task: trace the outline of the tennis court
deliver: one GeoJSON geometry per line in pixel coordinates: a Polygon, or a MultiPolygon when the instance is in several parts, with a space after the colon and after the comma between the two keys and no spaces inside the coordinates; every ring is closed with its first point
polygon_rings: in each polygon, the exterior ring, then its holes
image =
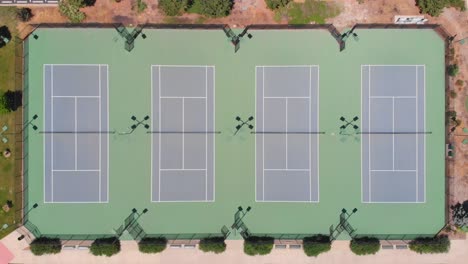
{"type": "Polygon", "coordinates": [[[318,98],[319,70],[317,66],[256,66],[256,73],[256,135],[256,201],[283,202],[319,202],[318,156],[319,147],[318,132],[318,115],[319,109],[318,98]]]}
{"type": "Polygon", "coordinates": [[[425,128],[425,65],[362,65],[362,72],[362,149],[362,180],[363,202],[378,202],[382,203],[389,202],[425,202],[425,140],[427,132],[425,128]]]}
{"type": "Polygon", "coordinates": [[[71,203],[96,203],[108,201],[108,133],[100,133],[108,131],[108,65],[69,65],[44,65],[44,137],[44,202],[58,203],[62,202],[71,203]]]}
{"type": "MultiPolygon", "coordinates": [[[[26,193],[28,219],[43,235],[79,237],[120,235],[123,240],[136,239],[133,232],[124,232],[129,220],[138,213],[138,233],[175,239],[193,239],[205,236],[222,236],[229,232],[229,239],[242,239],[240,234],[271,235],[277,238],[295,238],[316,234],[329,234],[331,225],[337,227],[344,210],[358,210],[348,221],[347,230],[356,230],[356,234],[387,237],[434,234],[444,225],[445,161],[444,41],[431,29],[355,29],[360,38],[348,38],[345,50],[340,52],[337,40],[325,29],[248,29],[251,38],[243,37],[235,50],[222,28],[198,29],[161,29],[147,26],[134,38],[132,51],[128,51],[127,40],[114,28],[38,28],[25,44],[25,124],[34,124],[26,127],[24,168],[27,174],[26,193]]],[[[338,239],[350,239],[344,230],[338,239]]],[[[242,30],[233,29],[233,34],[240,34],[242,30]]]]}
{"type": "Polygon", "coordinates": [[[152,65],[152,122],[153,126],[152,137],[152,202],[214,201],[214,77],[214,66],[176,66],[152,65]]]}

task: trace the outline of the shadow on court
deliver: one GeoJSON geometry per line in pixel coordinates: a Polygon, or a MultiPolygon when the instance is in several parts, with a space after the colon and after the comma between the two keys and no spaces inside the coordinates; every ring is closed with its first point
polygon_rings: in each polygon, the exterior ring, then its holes
{"type": "Polygon", "coordinates": [[[114,229],[115,232],[117,237],[121,237],[126,230],[127,230],[132,237],[136,240],[140,239],[146,235],[142,227],[139,225],[138,221],[142,215],[146,214],[149,210],[145,208],[140,214],[137,209],[133,208],[128,216],[124,219],[124,223],[116,229],[114,229]]]}
{"type": "Polygon", "coordinates": [[[349,222],[348,219],[358,211],[357,208],[354,208],[351,213],[348,213],[346,209],[344,208],[343,207],[339,216],[339,223],[338,223],[335,228],[332,224],[329,229],[330,235],[330,240],[332,241],[336,239],[343,231],[346,231],[352,239],[355,235],[356,229],[353,228],[349,222]]]}

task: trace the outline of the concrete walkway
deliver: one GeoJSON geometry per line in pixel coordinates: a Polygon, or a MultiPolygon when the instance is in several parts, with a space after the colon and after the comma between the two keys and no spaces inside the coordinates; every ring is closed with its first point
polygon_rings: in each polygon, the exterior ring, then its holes
{"type": "Polygon", "coordinates": [[[0,241],[16,256],[11,263],[46,264],[67,264],[82,263],[91,264],[122,263],[140,264],[145,263],[162,263],[179,264],[192,263],[215,264],[245,264],[249,263],[256,264],[297,264],[308,263],[345,264],[349,263],[370,264],[395,264],[399,263],[424,264],[457,264],[468,263],[468,239],[452,241],[451,251],[447,254],[427,255],[420,255],[407,250],[381,250],[377,255],[361,257],[354,255],[349,249],[349,241],[340,241],[334,242],[331,251],[316,258],[309,258],[305,256],[302,250],[275,250],[267,256],[250,257],[244,254],[242,249],[243,241],[227,241],[228,248],[226,252],[218,255],[204,253],[197,249],[166,249],[162,254],[150,255],[139,253],[137,245],[134,241],[122,241],[122,252],[112,257],[94,257],[86,250],[63,250],[59,255],[48,255],[40,257],[33,256],[28,249],[28,244],[24,241],[18,241],[19,233],[14,232],[0,241]]]}

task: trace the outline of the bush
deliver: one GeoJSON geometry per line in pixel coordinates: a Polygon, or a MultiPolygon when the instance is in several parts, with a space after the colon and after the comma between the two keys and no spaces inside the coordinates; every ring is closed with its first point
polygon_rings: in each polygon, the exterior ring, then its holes
{"type": "Polygon", "coordinates": [[[450,247],[450,241],[447,236],[444,235],[442,236],[427,238],[417,238],[414,240],[410,242],[409,247],[411,250],[421,254],[428,253],[446,253],[449,251],[450,247]]]}
{"type": "Polygon", "coordinates": [[[273,248],[274,240],[274,238],[270,237],[260,237],[252,236],[245,239],[244,244],[244,252],[248,255],[252,256],[257,255],[265,255],[270,253],[273,248]]]}
{"type": "Polygon", "coordinates": [[[92,244],[90,250],[93,255],[98,256],[108,256],[108,257],[116,254],[121,251],[120,250],[120,242],[118,238],[116,237],[109,237],[111,238],[106,238],[96,239],[92,244]]]}
{"type": "Polygon", "coordinates": [[[456,85],[458,86],[462,86],[464,83],[464,81],[460,79],[456,81],[456,85]]]}
{"type": "Polygon", "coordinates": [[[137,0],[132,3],[132,10],[136,11],[137,13],[141,13],[145,11],[147,7],[147,4],[142,0],[137,0]]]}
{"type": "Polygon", "coordinates": [[[61,248],[62,248],[60,240],[57,238],[39,237],[34,240],[30,245],[30,249],[33,254],[37,256],[40,256],[46,254],[57,254],[61,252],[61,248]]]}
{"type": "Polygon", "coordinates": [[[180,15],[187,5],[187,0],[159,0],[159,7],[166,15],[171,16],[175,16],[180,15]]]}
{"type": "Polygon", "coordinates": [[[4,47],[11,39],[12,38],[11,33],[8,27],[6,26],[1,26],[0,29],[0,48],[4,47]]]}
{"type": "Polygon", "coordinates": [[[16,13],[17,17],[20,21],[24,22],[31,21],[29,20],[33,17],[32,10],[29,8],[19,8],[16,13]]]}
{"type": "Polygon", "coordinates": [[[148,237],[150,238],[143,238],[138,244],[140,252],[145,253],[159,253],[163,251],[166,248],[167,244],[167,239],[162,237],[154,238],[148,237]]]}
{"type": "Polygon", "coordinates": [[[457,75],[459,72],[459,68],[457,64],[451,64],[453,65],[449,65],[447,68],[448,75],[453,77],[457,75]]]}
{"type": "Polygon", "coordinates": [[[457,97],[457,93],[456,92],[452,90],[451,92],[450,90],[450,96],[453,100],[454,99],[457,97]]]}
{"type": "Polygon", "coordinates": [[[316,236],[309,237],[305,237],[303,240],[303,247],[304,251],[307,256],[317,256],[322,253],[329,251],[331,248],[331,242],[329,236],[321,235],[314,235],[316,236]]]}
{"type": "Polygon", "coordinates": [[[199,249],[204,252],[212,252],[218,254],[223,252],[226,250],[226,246],[224,237],[210,237],[212,238],[207,238],[201,239],[200,243],[199,244],[199,249]]]}
{"type": "Polygon", "coordinates": [[[287,6],[287,4],[292,0],[265,0],[268,8],[272,10],[273,10],[287,6]]]}
{"type": "Polygon", "coordinates": [[[357,255],[366,255],[373,254],[377,253],[380,249],[380,242],[377,238],[369,237],[364,237],[360,238],[356,238],[352,240],[351,239],[350,247],[351,251],[357,255]]]}
{"type": "Polygon", "coordinates": [[[233,5],[233,1],[231,0],[194,0],[198,2],[199,2],[200,10],[200,14],[205,15],[211,17],[223,17],[229,15],[233,5]]]}
{"type": "Polygon", "coordinates": [[[81,12],[80,8],[85,6],[85,4],[83,0],[60,0],[58,6],[59,4],[59,11],[62,15],[67,17],[72,23],[79,23],[83,21],[86,17],[85,13],[81,12]]]}

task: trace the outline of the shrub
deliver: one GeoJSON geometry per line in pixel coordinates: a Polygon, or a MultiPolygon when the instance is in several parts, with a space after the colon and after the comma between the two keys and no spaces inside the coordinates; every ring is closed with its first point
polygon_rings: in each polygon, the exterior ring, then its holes
{"type": "Polygon", "coordinates": [[[137,13],[141,13],[145,11],[147,7],[147,4],[142,0],[137,0],[132,3],[132,10],[136,11],[137,13]]]}
{"type": "Polygon", "coordinates": [[[329,251],[331,248],[331,242],[329,236],[321,235],[314,235],[316,236],[309,237],[305,237],[303,240],[303,247],[304,251],[307,256],[317,256],[322,253],[329,251]]]}
{"type": "Polygon", "coordinates": [[[85,6],[85,4],[83,0],[62,0],[60,1],[59,2],[59,11],[62,15],[67,17],[72,23],[79,23],[83,21],[86,17],[85,13],[81,12],[80,8],[85,6]]]}
{"type": "Polygon", "coordinates": [[[460,79],[456,81],[456,85],[458,86],[462,86],[464,83],[464,81],[460,79]]]}
{"type": "Polygon", "coordinates": [[[452,90],[451,92],[450,90],[450,96],[453,100],[454,99],[457,97],[457,93],[456,92],[452,90]]]}
{"type": "Polygon", "coordinates": [[[182,11],[186,8],[187,4],[187,0],[159,0],[159,7],[166,15],[171,16],[175,16],[180,15],[182,11]]]}
{"type": "Polygon", "coordinates": [[[268,8],[272,10],[273,10],[287,6],[287,4],[291,1],[289,0],[265,0],[268,8]]]}
{"type": "Polygon", "coordinates": [[[350,247],[351,251],[357,255],[366,255],[373,254],[377,253],[380,249],[380,242],[377,238],[369,237],[364,237],[360,238],[356,238],[352,240],[351,239],[350,247]]]}
{"type": "Polygon", "coordinates": [[[204,252],[212,252],[218,254],[224,252],[226,248],[225,240],[224,237],[210,237],[212,238],[207,238],[201,239],[200,243],[199,244],[199,249],[204,252]]]}
{"type": "Polygon", "coordinates": [[[61,248],[62,248],[60,240],[57,238],[39,237],[34,240],[30,245],[30,249],[33,254],[37,256],[40,256],[46,254],[57,254],[61,252],[61,248]]]}
{"type": "Polygon", "coordinates": [[[409,247],[411,250],[421,254],[426,253],[446,253],[449,251],[450,247],[450,241],[447,236],[444,235],[442,236],[426,238],[417,238],[414,240],[410,242],[409,247]]]}
{"type": "Polygon", "coordinates": [[[161,252],[166,248],[167,244],[167,239],[163,237],[156,237],[158,238],[153,237],[154,238],[150,237],[146,238],[143,238],[138,244],[140,252],[145,253],[157,253],[161,252]]]}
{"type": "Polygon", "coordinates": [[[33,16],[32,11],[30,8],[19,8],[16,13],[17,17],[20,21],[25,22],[29,21],[33,16]]]}
{"type": "Polygon", "coordinates": [[[459,68],[457,64],[451,64],[453,65],[449,65],[447,68],[448,75],[453,77],[457,75],[459,71],[459,68]]]}
{"type": "Polygon", "coordinates": [[[265,255],[270,253],[273,248],[274,238],[270,237],[260,237],[252,236],[245,239],[244,244],[244,252],[248,255],[252,256],[257,255],[265,255]]]}
{"type": "Polygon", "coordinates": [[[233,6],[233,1],[231,0],[194,0],[198,2],[199,2],[200,12],[200,14],[209,16],[210,17],[223,17],[229,15],[230,12],[233,6]]]}
{"type": "Polygon", "coordinates": [[[93,255],[98,256],[108,256],[108,257],[116,254],[121,251],[120,250],[120,242],[118,238],[116,237],[112,237],[108,238],[104,238],[96,239],[92,244],[90,250],[93,255]]]}

